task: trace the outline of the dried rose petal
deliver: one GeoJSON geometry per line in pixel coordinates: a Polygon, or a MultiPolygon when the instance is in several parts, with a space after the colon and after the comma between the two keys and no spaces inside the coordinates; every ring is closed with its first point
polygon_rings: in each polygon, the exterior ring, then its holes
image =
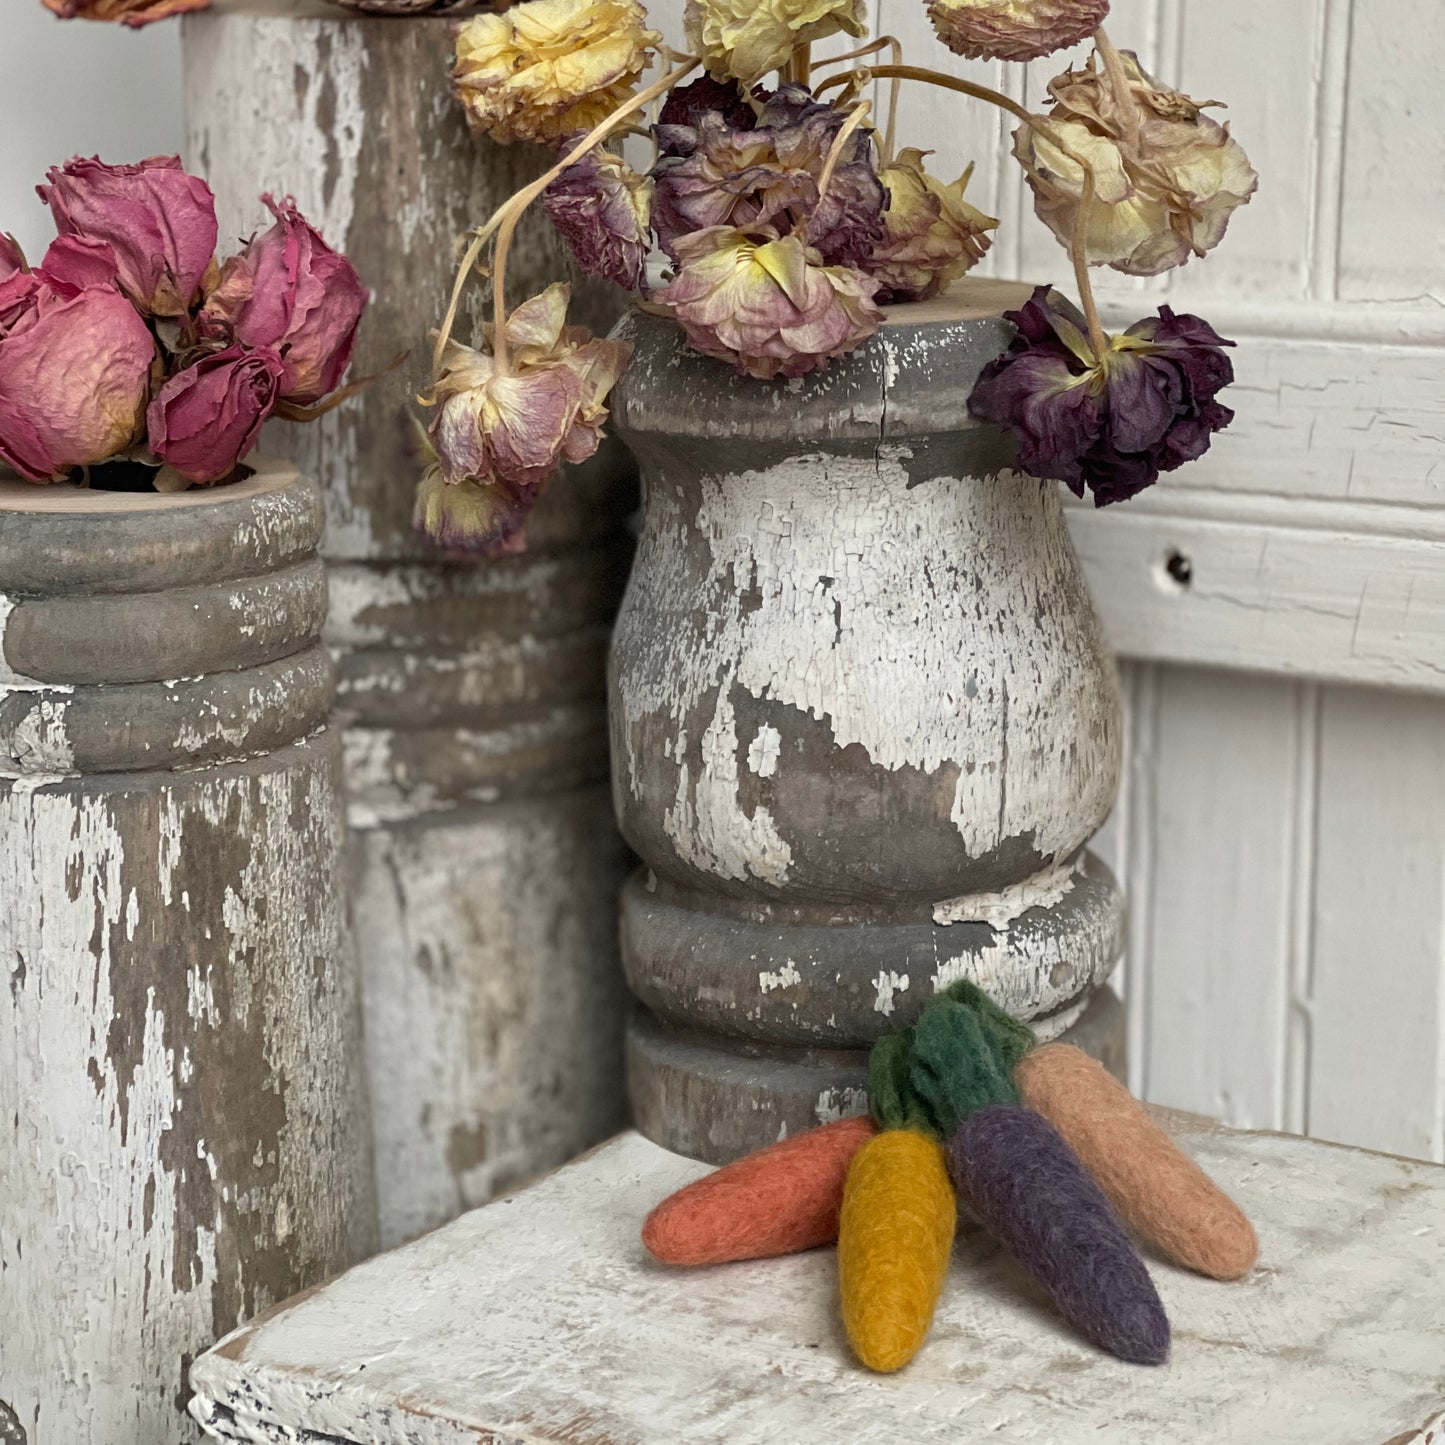
{"type": "Polygon", "coordinates": [[[581,270],[646,294],[646,263],[651,247],[652,180],[639,175],[617,155],[595,149],[562,172],[543,194],[543,204],[553,223],[566,240],[581,270]]]}
{"type": "Polygon", "coordinates": [[[750,86],[770,72],[782,68],[798,45],[841,32],[858,37],[866,32],[862,0],[687,0],[683,18],[689,51],[702,56],[710,73],[718,77],[732,77],[750,86]]]}
{"type": "Polygon", "coordinates": [[[1055,103],[1047,119],[1066,151],[1027,126],[1016,130],[1014,152],[1027,172],[1038,214],[1064,246],[1071,246],[1085,175],[1073,155],[1081,156],[1094,172],[1096,204],[1090,206],[1086,230],[1086,252],[1090,264],[1105,264],[1132,275],[1154,275],[1205,254],[1222,239],[1231,213],[1251,198],[1259,179],[1226,127],[1203,114],[1199,103],[1153,82],[1128,51],[1119,53],[1125,79],[1122,92],[1093,55],[1083,70],[1070,70],[1049,84],[1055,103]]]}
{"type": "Polygon", "coordinates": [[[38,273],[17,272],[0,281],[0,461],[31,481],[61,480],[74,468],[98,463],[129,447],[139,430],[157,350],[152,335],[133,305],[111,285],[80,289],[38,273]]]}
{"type": "Polygon", "coordinates": [[[263,424],[275,408],[285,368],[282,358],[271,349],[253,350],[238,344],[224,351],[207,355],[169,379],[150,403],[146,417],[150,451],[194,483],[211,483],[225,479],[254,447],[263,424]]]}
{"type": "Polygon", "coordinates": [[[27,268],[26,260],[22,250],[15,238],[8,233],[0,232],[0,282],[17,273],[23,273],[27,268]]]}
{"type": "Polygon", "coordinates": [[[473,129],[503,143],[519,139],[553,143],[572,133],[590,131],[630,96],[662,35],[646,27],[646,12],[637,0],[529,0],[500,14],[483,14],[463,21],[457,29],[453,88],[473,129]]]}
{"type": "Polygon", "coordinates": [[[828,267],[793,233],[780,237],[770,228],[713,227],[678,240],[679,273],[655,298],[672,309],[696,351],[732,362],[739,373],[763,379],[779,376],[794,377],[825,368],[830,360],[853,350],[877,329],[884,316],[873,300],[879,283],[847,267],[828,267]]]}
{"type": "Polygon", "coordinates": [[[212,193],[204,181],[185,172],[178,156],[150,158],[134,165],[107,166],[95,158],[76,158],[48,172],[49,185],[36,188],[41,198],[50,208],[59,234],[107,244],[115,255],[117,280],[122,290],[146,313],[167,317],[184,317],[196,301],[214,257],[218,230],[212,193]]]}
{"type": "Polygon", "coordinates": [[[169,17],[208,8],[212,0],[42,0],[46,7],[63,19],[79,18],[102,21],[118,21],[132,28],[138,28],[169,17]]]}
{"type": "Polygon", "coordinates": [[[224,264],[218,285],[209,294],[199,320],[206,334],[239,341],[251,348],[274,350],[284,358],[281,398],[299,405],[315,402],[337,388],[350,362],[359,322],[369,297],[349,259],[332,249],[303,217],[290,196],[278,204],[270,195],[262,197],[276,223],[224,264]]]}
{"type": "Polygon", "coordinates": [[[920,300],[934,296],[981,259],[991,243],[989,232],[999,224],[962,199],[972,168],[948,187],[924,171],[924,152],[909,147],[878,174],[890,196],[884,216],[884,234],[863,267],[881,283],[880,302],[920,300]]]}
{"type": "Polygon", "coordinates": [[[1019,330],[1006,353],[985,367],[968,401],[972,415],[1009,428],[1017,440],[1021,467],[1031,475],[1062,480],[1081,498],[1088,487],[1099,506],[1126,499],[1156,481],[1161,471],[1169,471],[1205,453],[1213,434],[1228,425],[1234,412],[1216,401],[1216,393],[1233,380],[1233,369],[1223,347],[1232,346],[1197,316],[1177,315],[1167,306],[1110,340],[1103,358],[1095,359],[1079,327],[1052,304],[1047,287],[1039,287],[1021,310],[1004,314],[1019,330]]]}
{"type": "Polygon", "coordinates": [[[941,43],[965,58],[1028,61],[1080,42],[1099,28],[1108,13],[1110,0],[930,0],[928,12],[941,43]]]}

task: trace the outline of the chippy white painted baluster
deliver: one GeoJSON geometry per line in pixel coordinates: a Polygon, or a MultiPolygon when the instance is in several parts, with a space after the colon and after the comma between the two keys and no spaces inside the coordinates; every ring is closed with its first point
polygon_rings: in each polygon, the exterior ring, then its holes
{"type": "Polygon", "coordinates": [[[208,492],[156,497],[0,482],[0,959],[0,1161],[0,1404],[14,1413],[29,1445],[174,1445],[197,1438],[184,1413],[188,1361],[229,1328],[361,1258],[375,1248],[375,1207],[355,962],[345,934],[340,734],[326,726],[334,673],[320,638],[325,606],[319,493],[288,466],[264,466],[250,482],[208,492]]]}
{"type": "MultiPolygon", "coordinates": [[[[1049,1038],[1078,1020],[1118,955],[1123,906],[1112,876],[1084,849],[1116,797],[1121,747],[1117,685],[1065,530],[1057,487],[1014,472],[1010,439],[967,416],[966,399],[981,365],[1006,345],[1010,330],[999,314],[1028,293],[1016,284],[968,282],[942,305],[900,308],[870,343],[802,382],[754,383],[689,350],[673,322],[636,313],[621,328],[638,349],[615,397],[615,423],[643,465],[647,520],[613,644],[613,789],[624,834],[647,865],[623,895],[623,948],[630,984],[648,1009],[631,1031],[632,1100],[644,1133],[681,1151],[716,1160],[862,1105],[864,1050],[888,1025],[908,1020],[936,990],[968,977],[1049,1038]]],[[[1104,1048],[1116,1022],[1111,998],[1094,1027],[1104,1048]]]]}
{"type": "MultiPolygon", "coordinates": [[[[429,330],[443,314],[455,271],[454,240],[550,162],[540,147],[490,145],[469,135],[448,89],[450,22],[440,17],[370,18],[325,5],[234,0],[184,23],[189,154],[217,191],[224,236],[247,235],[262,217],[257,193],[290,190],[329,241],[350,256],[373,293],[352,374],[376,372],[407,347],[409,362],[316,426],[284,429],[272,440],[323,480],[334,607],[328,638],[337,654],[351,802],[355,902],[365,994],[383,1242],[395,1243],[569,1157],[622,1124],[621,1031],[625,996],[617,960],[615,898],[625,870],[624,848],[607,819],[603,656],[630,549],[621,526],[636,493],[632,466],[618,447],[558,477],[530,529],[527,555],[479,564],[446,562],[411,531],[410,516],[417,462],[405,419],[429,384],[429,330]]],[[[577,278],[545,216],[535,209],[520,226],[508,279],[514,301],[567,274],[574,278],[572,320],[605,332],[619,305],[605,284],[577,278]]],[[[480,334],[485,287],[470,288],[456,334],[472,341],[480,334]]]]}

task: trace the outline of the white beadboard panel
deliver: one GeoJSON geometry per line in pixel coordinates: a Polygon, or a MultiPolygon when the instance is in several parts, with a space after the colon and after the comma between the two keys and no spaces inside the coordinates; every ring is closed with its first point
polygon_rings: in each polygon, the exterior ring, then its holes
{"type": "Polygon", "coordinates": [[[1445,701],[1344,688],[1326,688],[1321,699],[1314,938],[1303,1004],[1309,1020],[1306,1129],[1320,1137],[1418,1157],[1445,1158],[1442,1042],[1445,1038],[1445,701]]]}
{"type": "Polygon", "coordinates": [[[1339,257],[1339,292],[1345,298],[1445,304],[1445,226],[1441,222],[1441,178],[1445,173],[1445,125],[1441,124],[1440,65],[1445,49],[1445,7],[1436,0],[1390,0],[1389,5],[1356,0],[1350,29],[1339,257]]]}
{"type": "Polygon", "coordinates": [[[1232,217],[1225,238],[1213,253],[1169,275],[1167,289],[1182,296],[1274,297],[1304,293],[1308,282],[1308,255],[1298,242],[1306,230],[1312,199],[1312,171],[1306,162],[1314,133],[1323,26],[1323,0],[1274,0],[1267,4],[1230,5],[1227,25],[1217,4],[1179,4],[1166,7],[1175,45],[1164,48],[1157,61],[1158,77],[1200,100],[1219,99],[1227,108],[1206,112],[1229,126],[1262,178],[1257,194],[1232,217]],[[1258,83],[1248,67],[1268,56],[1268,83],[1258,83]]]}
{"type": "Polygon", "coordinates": [[[1401,525],[1434,535],[1389,535],[1368,529],[1386,509],[1293,503],[1294,517],[1277,501],[1241,508],[1208,493],[1192,495],[1182,490],[1104,510],[1072,506],[1068,511],[1071,531],[1109,641],[1122,656],[1227,667],[1445,693],[1445,543],[1438,518],[1420,514],[1400,518],[1401,525]],[[1169,571],[1171,557],[1189,568],[1187,582],[1169,571]]]}
{"type": "Polygon", "coordinates": [[[1285,1119],[1284,1049],[1289,1007],[1287,969],[1293,872],[1299,862],[1291,850],[1298,689],[1271,679],[1198,669],[1160,668],[1152,729],[1151,811],[1140,840],[1148,871],[1136,867],[1137,969],[1144,976],[1143,1057],[1138,1061],[1140,1090],[1153,1102],[1194,1109],[1249,1127],[1279,1128],[1285,1119]]]}

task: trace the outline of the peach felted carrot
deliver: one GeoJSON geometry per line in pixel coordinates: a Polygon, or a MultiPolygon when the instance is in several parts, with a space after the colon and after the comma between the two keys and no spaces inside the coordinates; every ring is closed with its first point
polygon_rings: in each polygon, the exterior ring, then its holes
{"type": "Polygon", "coordinates": [[[1223,1280],[1239,1278],[1251,1268],[1257,1255],[1257,1238],[1246,1216],[1173,1142],[1132,1095],[1098,1063],[1071,1045],[1054,1043],[1027,1053],[1014,1068],[1014,1077],[1026,1103],[1055,1127],[1100,1185],[1118,1213],[1129,1226],[1173,1260],[1206,1275],[1223,1280]]]}
{"type": "Polygon", "coordinates": [[[788,1254],[834,1242],[838,1236],[838,1221],[851,1159],[878,1131],[872,1120],[865,1116],[841,1120],[776,1143],[723,1167],[668,1197],[649,1214],[641,1232],[645,1246],[660,1262],[677,1265],[705,1265],[788,1254]]]}

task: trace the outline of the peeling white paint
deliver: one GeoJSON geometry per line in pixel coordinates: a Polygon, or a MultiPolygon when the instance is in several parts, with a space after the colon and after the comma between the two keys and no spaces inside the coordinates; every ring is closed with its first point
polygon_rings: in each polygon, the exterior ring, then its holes
{"type": "Polygon", "coordinates": [[[964,895],[935,904],[933,911],[934,922],[941,925],[973,921],[987,923],[1001,933],[1007,932],[1009,925],[1031,908],[1049,908],[1063,901],[1073,890],[1079,877],[1081,858],[1060,867],[1047,870],[994,892],[964,895]]]}
{"type": "Polygon", "coordinates": [[[758,976],[761,993],[766,994],[775,989],[785,988],[800,982],[802,976],[792,960],[786,960],[781,968],[775,971],[760,971],[758,976]]]}
{"type": "Polygon", "coordinates": [[[759,728],[749,748],[748,763],[750,770],[759,776],[764,778],[773,776],[776,771],[780,750],[781,737],[778,731],[770,725],[765,724],[759,728]]]}
{"type": "Polygon", "coordinates": [[[895,994],[907,992],[910,984],[909,976],[889,970],[881,970],[874,982],[877,994],[874,1006],[875,1011],[890,1016],[895,1009],[895,994]]]}
{"type": "Polygon", "coordinates": [[[845,1088],[828,1088],[820,1092],[814,1107],[814,1117],[820,1125],[867,1113],[869,1109],[869,1096],[865,1089],[845,1088]]]}
{"type": "MultiPolygon", "coordinates": [[[[663,818],[664,826],[682,857],[705,871],[735,879],[754,877],[778,887],[786,883],[793,851],[778,832],[767,808],[758,804],[749,815],[738,802],[737,732],[733,706],[724,692],[719,690],[713,717],[702,738],[702,764],[695,783],[686,761],[679,767],[677,796],[663,818]]],[[[685,733],[679,733],[676,743],[678,757],[684,756],[687,742],[685,733]]]]}

